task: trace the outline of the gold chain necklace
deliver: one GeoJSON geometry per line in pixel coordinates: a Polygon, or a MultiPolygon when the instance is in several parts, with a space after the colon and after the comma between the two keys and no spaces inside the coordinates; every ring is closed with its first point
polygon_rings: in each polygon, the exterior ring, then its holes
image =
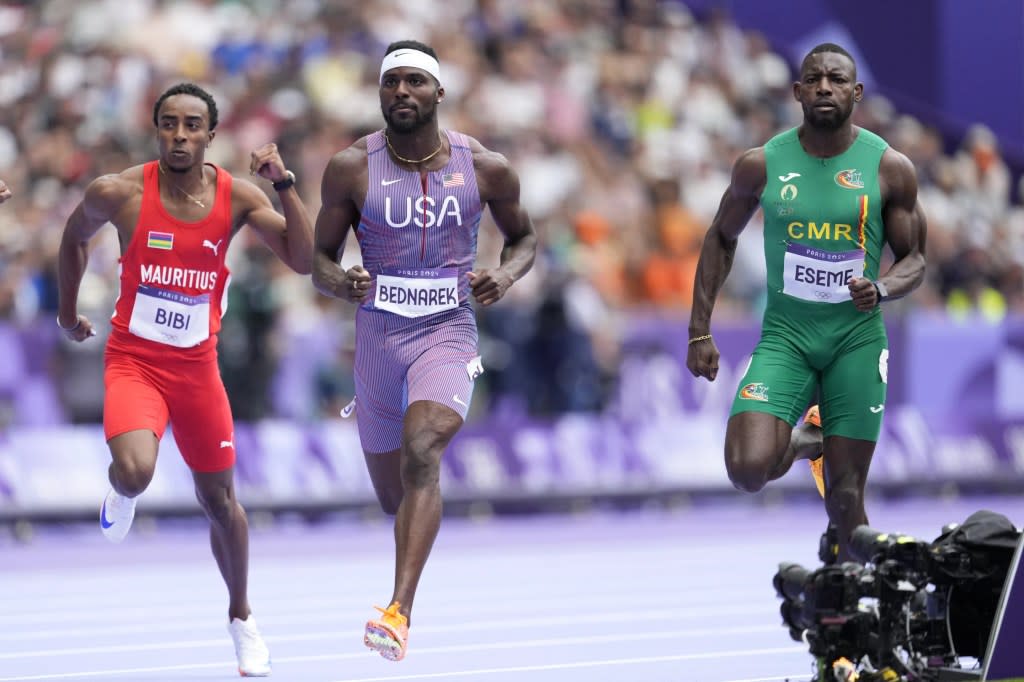
{"type": "Polygon", "coordinates": [[[412,164],[421,164],[429,160],[438,154],[443,149],[443,140],[442,140],[439,131],[439,145],[437,149],[430,154],[418,160],[409,159],[399,155],[391,144],[386,131],[384,135],[387,146],[396,159],[405,163],[412,164]]]}
{"type": "MultiPolygon", "coordinates": [[[[172,187],[186,196],[187,198],[200,207],[205,209],[206,207],[205,203],[175,183],[172,182],[172,187]]],[[[206,190],[207,184],[205,176],[205,170],[203,173],[201,183],[204,192],[206,190]]],[[[158,167],[161,174],[165,177],[167,177],[163,167],[162,162],[158,162],[158,167]]]]}

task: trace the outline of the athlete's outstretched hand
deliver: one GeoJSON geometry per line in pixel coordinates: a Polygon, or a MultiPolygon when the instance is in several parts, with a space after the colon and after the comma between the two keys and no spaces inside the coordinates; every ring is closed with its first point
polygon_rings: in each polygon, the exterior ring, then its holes
{"type": "Polygon", "coordinates": [[[853,301],[858,310],[864,312],[868,312],[874,309],[879,303],[876,289],[872,281],[866,278],[860,277],[852,278],[848,283],[848,287],[853,301]]]}
{"type": "Polygon", "coordinates": [[[500,269],[485,269],[477,273],[469,272],[470,284],[473,295],[480,304],[486,306],[490,305],[501,299],[513,283],[512,277],[500,269]]]}
{"type": "Polygon", "coordinates": [[[0,180],[0,203],[2,203],[8,199],[11,198],[12,194],[11,190],[3,180],[0,180]]]}
{"type": "Polygon", "coordinates": [[[273,182],[279,182],[286,179],[286,167],[275,143],[269,143],[251,152],[250,175],[257,175],[273,182]]]}
{"type": "Polygon", "coordinates": [[[368,293],[371,281],[371,277],[368,271],[361,265],[356,265],[345,271],[345,279],[341,293],[343,298],[348,301],[356,303],[361,303],[368,293]]]}
{"type": "Polygon", "coordinates": [[[707,338],[688,344],[686,365],[695,377],[704,377],[713,382],[718,374],[720,353],[712,338],[707,338]]]}
{"type": "Polygon", "coordinates": [[[89,319],[85,315],[78,314],[75,326],[68,328],[61,324],[58,317],[58,324],[66,337],[70,340],[77,342],[81,342],[96,334],[89,319]]]}

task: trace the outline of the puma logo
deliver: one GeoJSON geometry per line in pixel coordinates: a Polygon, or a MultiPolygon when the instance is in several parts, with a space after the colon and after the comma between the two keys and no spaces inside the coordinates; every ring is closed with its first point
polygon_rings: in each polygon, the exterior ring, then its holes
{"type": "Polygon", "coordinates": [[[217,256],[219,247],[223,240],[218,240],[215,244],[208,239],[204,239],[202,245],[205,248],[210,248],[214,256],[217,256]]]}

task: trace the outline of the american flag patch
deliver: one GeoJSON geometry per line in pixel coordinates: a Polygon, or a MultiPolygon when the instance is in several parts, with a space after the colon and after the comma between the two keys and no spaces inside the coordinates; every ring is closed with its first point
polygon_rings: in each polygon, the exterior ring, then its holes
{"type": "Polygon", "coordinates": [[[460,171],[455,173],[447,173],[442,176],[442,186],[447,187],[464,186],[464,175],[460,171]]]}
{"type": "Polygon", "coordinates": [[[147,246],[150,248],[165,250],[172,250],[173,246],[173,242],[174,234],[170,233],[150,231],[148,234],[148,239],[147,246]]]}

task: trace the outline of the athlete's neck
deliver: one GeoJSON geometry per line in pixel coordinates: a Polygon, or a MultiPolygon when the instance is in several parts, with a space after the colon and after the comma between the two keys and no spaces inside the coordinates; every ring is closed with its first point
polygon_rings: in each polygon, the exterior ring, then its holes
{"type": "Polygon", "coordinates": [[[206,208],[205,192],[209,184],[205,174],[205,164],[201,162],[188,168],[182,169],[176,169],[169,166],[161,160],[158,163],[158,168],[165,181],[161,183],[169,188],[173,194],[175,192],[188,201],[202,208],[206,208]]]}
{"type": "Polygon", "coordinates": [[[397,132],[389,127],[384,130],[385,141],[392,159],[401,164],[414,167],[425,166],[434,166],[443,155],[444,137],[436,124],[409,132],[397,132]]]}
{"type": "Polygon", "coordinates": [[[840,128],[833,130],[822,130],[814,127],[805,122],[798,129],[798,136],[805,153],[812,157],[824,159],[840,155],[851,147],[857,137],[859,129],[848,122],[844,123],[840,128]]]}

